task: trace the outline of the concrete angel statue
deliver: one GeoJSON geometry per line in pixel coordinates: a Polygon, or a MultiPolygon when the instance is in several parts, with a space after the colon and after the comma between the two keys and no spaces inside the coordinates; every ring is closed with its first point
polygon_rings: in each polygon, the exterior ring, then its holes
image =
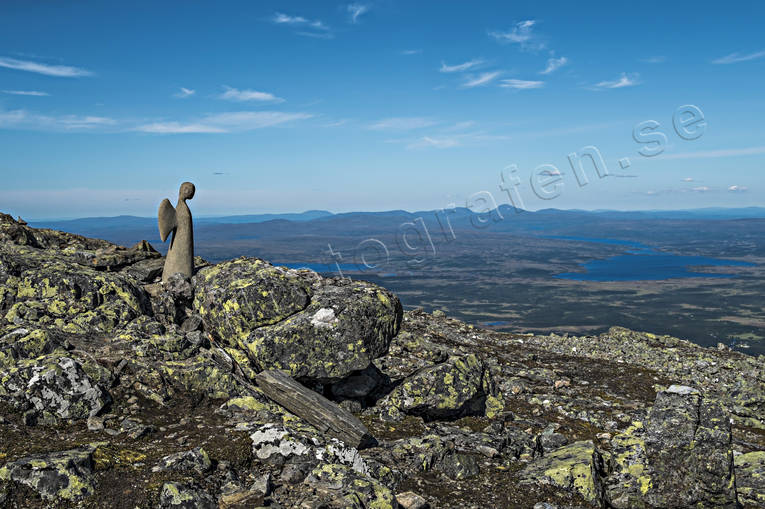
{"type": "Polygon", "coordinates": [[[174,273],[181,273],[189,277],[193,276],[194,258],[193,225],[191,212],[185,201],[192,199],[195,193],[195,186],[189,182],[185,182],[180,186],[178,201],[175,209],[168,199],[164,199],[160,205],[158,215],[158,221],[161,240],[165,242],[172,231],[173,235],[167,254],[162,275],[162,281],[166,282],[174,273]]]}

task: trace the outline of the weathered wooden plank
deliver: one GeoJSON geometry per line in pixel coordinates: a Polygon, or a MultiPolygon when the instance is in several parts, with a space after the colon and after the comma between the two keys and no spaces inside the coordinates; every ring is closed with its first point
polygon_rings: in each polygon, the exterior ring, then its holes
{"type": "Polygon", "coordinates": [[[361,421],[352,414],[326,398],[302,385],[280,370],[266,370],[256,374],[256,382],[265,395],[294,414],[304,419],[325,434],[343,441],[347,445],[361,449],[373,445],[377,442],[361,421]]]}

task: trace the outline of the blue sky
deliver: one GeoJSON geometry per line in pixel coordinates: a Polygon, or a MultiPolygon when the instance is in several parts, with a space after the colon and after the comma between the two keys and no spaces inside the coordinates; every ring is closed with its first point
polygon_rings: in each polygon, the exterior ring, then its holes
{"type": "MultiPolygon", "coordinates": [[[[499,205],[510,200],[499,187],[504,169],[516,164],[517,190],[526,208],[657,209],[763,205],[765,150],[765,37],[762,31],[765,3],[649,2],[626,4],[615,2],[406,2],[398,0],[339,2],[34,2],[5,0],[0,7],[0,210],[32,219],[129,214],[151,216],[164,196],[175,197],[179,183],[191,179],[198,188],[191,208],[200,215],[326,210],[418,210],[465,204],[474,193],[489,191],[499,205]],[[580,187],[567,156],[587,146],[597,147],[611,175],[601,179],[588,165],[589,183],[580,187]],[[673,129],[673,115],[683,105],[694,105],[704,118],[686,128],[697,139],[684,139],[673,129]],[[651,120],[667,141],[660,146],[634,140],[635,125],[651,120]],[[643,147],[663,149],[651,158],[639,154],[643,147]],[[628,157],[626,170],[618,163],[628,157]]],[[[681,122],[694,113],[677,113],[681,122]]]]}

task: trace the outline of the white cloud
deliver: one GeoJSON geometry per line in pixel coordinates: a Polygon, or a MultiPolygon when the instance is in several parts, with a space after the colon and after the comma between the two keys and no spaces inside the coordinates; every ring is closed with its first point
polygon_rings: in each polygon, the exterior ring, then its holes
{"type": "Polygon", "coordinates": [[[547,64],[545,70],[541,71],[541,74],[549,74],[553,72],[559,68],[567,64],[568,60],[566,57],[554,58],[555,57],[548,59],[547,64]]]}
{"type": "Polygon", "coordinates": [[[469,77],[467,81],[462,84],[462,88],[471,88],[484,85],[489,83],[499,76],[502,73],[498,72],[486,72],[474,77],[469,77]]]}
{"type": "Polygon", "coordinates": [[[43,97],[51,95],[47,92],[35,91],[11,90],[10,90],[3,90],[2,92],[6,94],[24,96],[28,96],[43,97]]]}
{"type": "Polygon", "coordinates": [[[444,129],[444,131],[458,131],[467,129],[473,127],[475,127],[477,123],[471,120],[469,121],[464,121],[458,122],[451,126],[444,129]]]}
{"type": "Polygon", "coordinates": [[[85,130],[114,125],[116,123],[113,119],[105,117],[81,115],[71,115],[53,116],[31,113],[25,110],[12,110],[8,111],[0,111],[0,128],[11,129],[51,130],[60,131],[85,130]]]}
{"type": "Polygon", "coordinates": [[[694,179],[690,177],[687,177],[682,179],[683,182],[688,182],[686,183],[694,182],[694,179]]]}
{"type": "Polygon", "coordinates": [[[633,73],[629,75],[622,73],[619,79],[611,81],[602,81],[594,85],[594,89],[612,89],[628,87],[637,85],[641,82],[638,81],[639,77],[638,73],[633,73]]]}
{"type": "Polygon", "coordinates": [[[748,188],[744,186],[735,185],[731,185],[728,189],[729,192],[744,192],[748,191],[748,188]]]}
{"type": "Polygon", "coordinates": [[[506,136],[489,134],[480,131],[474,132],[448,133],[452,129],[448,128],[439,134],[423,136],[413,140],[388,140],[392,143],[406,143],[406,149],[424,149],[428,148],[445,149],[469,145],[484,144],[488,142],[501,141],[505,141],[510,138],[506,136]]]}
{"type": "Polygon", "coordinates": [[[140,132],[164,134],[177,134],[200,133],[223,133],[227,131],[221,127],[196,123],[188,123],[184,124],[172,121],[174,122],[157,122],[138,126],[135,130],[140,132]]]}
{"type": "Polygon", "coordinates": [[[369,11],[370,7],[368,5],[356,3],[347,5],[347,10],[350,16],[351,23],[356,24],[358,21],[359,17],[369,11]]]}
{"type": "Polygon", "coordinates": [[[308,23],[307,19],[300,16],[292,16],[277,12],[272,19],[273,22],[277,24],[285,24],[296,25],[308,23]]]}
{"type": "Polygon", "coordinates": [[[286,101],[285,100],[270,93],[257,91],[249,89],[241,90],[232,87],[224,86],[226,90],[218,97],[221,99],[233,101],[249,101],[272,102],[278,103],[286,101]]]}
{"type": "Polygon", "coordinates": [[[649,57],[641,59],[639,60],[644,63],[653,64],[663,63],[668,59],[664,56],[651,56],[653,57],[649,57]]]}
{"type": "Polygon", "coordinates": [[[0,67],[8,68],[36,73],[50,76],[63,77],[80,77],[93,75],[92,71],[70,66],[52,65],[3,57],[0,57],[0,67]]]}
{"type": "Polygon", "coordinates": [[[430,119],[419,117],[394,117],[392,118],[382,119],[369,126],[368,129],[375,130],[407,130],[418,129],[435,125],[437,123],[430,119]]]}
{"type": "Polygon", "coordinates": [[[500,42],[506,42],[518,44],[525,49],[540,49],[544,47],[544,44],[538,41],[536,35],[531,31],[536,23],[535,20],[526,20],[518,22],[510,31],[500,32],[502,31],[490,31],[489,35],[500,42]]]}
{"type": "Polygon", "coordinates": [[[338,120],[323,124],[323,127],[338,127],[342,126],[346,124],[351,120],[348,119],[340,119],[338,120]]]}
{"type": "Polygon", "coordinates": [[[412,149],[417,148],[432,147],[442,149],[455,147],[460,145],[459,138],[457,137],[435,137],[425,136],[408,145],[407,148],[412,149]]]}
{"type": "Polygon", "coordinates": [[[544,81],[536,81],[513,79],[506,79],[502,80],[499,86],[504,88],[525,89],[533,89],[540,88],[544,86],[544,81]]]}
{"type": "Polygon", "coordinates": [[[711,190],[712,189],[706,186],[699,186],[697,187],[693,187],[691,190],[695,192],[700,192],[702,193],[707,192],[711,190]]]}
{"type": "Polygon", "coordinates": [[[184,99],[182,98],[187,98],[193,96],[196,92],[195,90],[182,87],[181,87],[179,91],[172,96],[178,98],[184,99]]]}
{"type": "Polygon", "coordinates": [[[713,60],[712,63],[717,64],[729,64],[743,62],[758,59],[765,57],[765,50],[758,52],[742,55],[737,52],[733,53],[717,59],[713,60]]]}
{"type": "Polygon", "coordinates": [[[320,20],[310,20],[301,16],[293,16],[278,12],[270,19],[274,24],[291,26],[304,29],[295,33],[299,35],[312,37],[329,39],[333,38],[330,27],[325,24],[320,20]]]}
{"type": "Polygon", "coordinates": [[[475,59],[459,64],[450,66],[446,64],[442,61],[442,64],[439,70],[440,72],[445,73],[462,72],[483,64],[485,62],[480,59],[475,59]]]}
{"type": "Polygon", "coordinates": [[[412,55],[421,54],[423,50],[419,49],[410,49],[408,50],[403,50],[401,53],[401,54],[406,55],[412,55]]]}
{"type": "Polygon", "coordinates": [[[240,132],[275,126],[295,121],[308,119],[314,116],[307,113],[292,113],[273,111],[241,111],[209,115],[197,121],[183,123],[175,121],[157,122],[141,125],[133,129],[141,132],[167,134],[208,133],[240,132]]]}
{"type": "Polygon", "coordinates": [[[740,156],[744,156],[761,154],[765,154],[765,146],[760,146],[756,147],[752,147],[739,149],[725,149],[684,153],[671,154],[659,156],[663,159],[699,159],[740,156]]]}

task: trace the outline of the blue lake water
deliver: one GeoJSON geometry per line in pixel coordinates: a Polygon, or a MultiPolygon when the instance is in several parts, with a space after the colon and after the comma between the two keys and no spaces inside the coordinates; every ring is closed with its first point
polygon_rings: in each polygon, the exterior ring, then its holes
{"type": "Polygon", "coordinates": [[[690,268],[694,266],[724,266],[736,267],[753,266],[753,263],[699,256],[687,256],[670,254],[657,251],[649,246],[634,242],[612,239],[604,239],[568,236],[546,236],[552,238],[618,245],[622,245],[629,248],[623,254],[600,260],[593,260],[581,265],[586,272],[572,272],[557,274],[557,278],[586,281],[623,281],[662,280],[676,278],[700,277],[707,278],[736,278],[737,274],[719,274],[696,272],[690,268]]]}

